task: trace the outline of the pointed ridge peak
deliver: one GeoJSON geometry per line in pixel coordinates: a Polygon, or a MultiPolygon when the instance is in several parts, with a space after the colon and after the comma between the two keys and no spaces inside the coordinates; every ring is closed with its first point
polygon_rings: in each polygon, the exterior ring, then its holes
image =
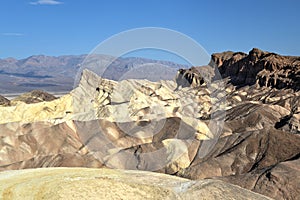
{"type": "Polygon", "coordinates": [[[17,62],[17,59],[16,59],[12,57],[9,57],[4,59],[5,61],[10,63],[17,62]]]}
{"type": "Polygon", "coordinates": [[[267,52],[261,50],[257,48],[253,48],[249,53],[249,56],[253,57],[257,57],[258,58],[267,53],[267,52]]]}
{"type": "Polygon", "coordinates": [[[81,71],[80,85],[87,85],[85,84],[93,85],[95,86],[99,84],[100,81],[101,83],[101,77],[96,74],[96,73],[92,71],[87,69],[83,69],[82,73],[81,71]]]}
{"type": "Polygon", "coordinates": [[[98,77],[98,75],[94,72],[88,69],[83,69],[82,73],[82,77],[96,76],[98,77]]]}
{"type": "Polygon", "coordinates": [[[94,72],[88,69],[83,69],[81,73],[81,76],[79,84],[80,85],[85,88],[89,87],[93,87],[97,88],[97,87],[105,82],[110,82],[112,84],[116,83],[116,81],[110,80],[103,78],[94,72]]]}

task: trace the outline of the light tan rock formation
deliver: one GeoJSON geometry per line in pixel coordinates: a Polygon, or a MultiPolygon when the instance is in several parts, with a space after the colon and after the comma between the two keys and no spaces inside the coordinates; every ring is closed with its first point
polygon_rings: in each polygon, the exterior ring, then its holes
{"type": "Polygon", "coordinates": [[[247,199],[267,200],[269,198],[221,181],[213,180],[191,181],[185,179],[167,175],[150,172],[101,169],[71,168],[50,168],[46,169],[36,169],[13,171],[9,171],[0,173],[0,195],[1,199],[9,200],[46,199],[52,200],[67,199],[73,200],[96,199],[114,199],[118,200],[135,199],[139,199],[143,200],[148,199],[154,200],[167,199],[173,200],[178,199],[184,200],[193,199],[236,199],[240,200],[247,199]]]}

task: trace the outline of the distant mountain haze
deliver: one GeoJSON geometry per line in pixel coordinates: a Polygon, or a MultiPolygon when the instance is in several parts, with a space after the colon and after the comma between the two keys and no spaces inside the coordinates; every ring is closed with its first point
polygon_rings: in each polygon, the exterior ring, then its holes
{"type": "Polygon", "coordinates": [[[0,94],[22,93],[37,89],[41,90],[45,90],[49,92],[59,92],[72,90],[76,81],[75,82],[76,75],[80,77],[80,73],[84,68],[88,68],[93,71],[97,72],[98,69],[103,69],[107,63],[110,64],[106,70],[99,73],[104,77],[113,80],[118,80],[126,78],[132,78],[149,79],[149,77],[145,77],[145,75],[155,77],[159,79],[173,79],[178,69],[183,68],[187,68],[188,66],[167,61],[151,60],[152,59],[130,57],[126,58],[117,58],[106,55],[71,55],[54,57],[56,56],[35,55],[27,58],[18,60],[13,58],[0,59],[0,94]],[[165,72],[160,72],[163,67],[165,72]]]}

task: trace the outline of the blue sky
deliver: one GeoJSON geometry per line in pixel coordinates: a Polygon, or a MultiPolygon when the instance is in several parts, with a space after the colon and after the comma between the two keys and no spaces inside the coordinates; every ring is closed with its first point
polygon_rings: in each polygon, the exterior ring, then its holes
{"type": "Polygon", "coordinates": [[[88,53],[101,42],[111,36],[125,30],[142,27],[162,27],[172,29],[188,35],[204,47],[209,54],[228,50],[248,52],[251,48],[256,47],[266,50],[287,55],[300,55],[300,1],[296,0],[256,0],[252,1],[236,0],[210,0],[204,1],[196,0],[89,0],[0,0],[0,58],[12,57],[23,58],[37,54],[56,55],[84,54],[88,53]]]}

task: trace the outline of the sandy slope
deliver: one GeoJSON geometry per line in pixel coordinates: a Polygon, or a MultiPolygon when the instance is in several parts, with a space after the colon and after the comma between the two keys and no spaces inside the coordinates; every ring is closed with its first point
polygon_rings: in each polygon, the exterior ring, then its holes
{"type": "Polygon", "coordinates": [[[49,168],[45,169],[32,169],[13,171],[0,172],[0,198],[7,200],[12,199],[16,200],[37,199],[71,199],[124,199],[122,200],[131,199],[173,199],[233,199],[269,199],[263,196],[230,184],[215,180],[190,181],[185,179],[167,175],[150,172],[121,170],[101,169],[73,168],[49,168]]]}

